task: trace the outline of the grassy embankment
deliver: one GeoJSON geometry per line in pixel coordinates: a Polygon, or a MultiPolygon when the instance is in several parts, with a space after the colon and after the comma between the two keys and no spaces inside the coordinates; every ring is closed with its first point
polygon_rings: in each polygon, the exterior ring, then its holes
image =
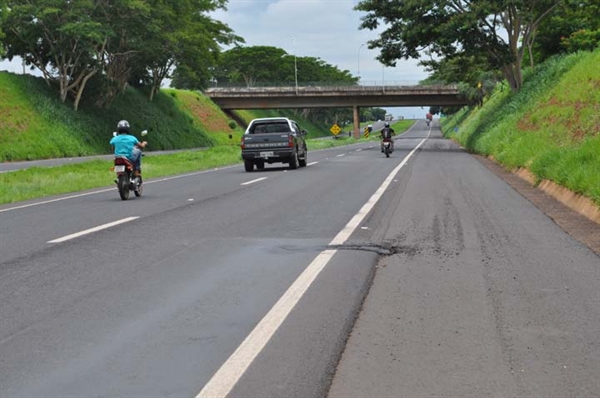
{"type": "Polygon", "coordinates": [[[600,206],[600,67],[600,49],[592,53],[579,53],[552,59],[526,72],[524,88],[515,95],[505,86],[498,88],[482,108],[470,111],[464,110],[443,122],[443,130],[445,135],[454,139],[473,152],[492,157],[508,169],[526,168],[534,174],[538,183],[545,179],[550,180],[575,192],[584,195],[600,206]]]}
{"type": "MultiPolygon", "coordinates": [[[[0,161],[11,161],[110,154],[109,142],[117,120],[126,119],[132,124],[134,134],[143,129],[148,129],[149,150],[161,150],[206,147],[203,151],[192,150],[174,154],[144,157],[143,165],[145,178],[160,177],[238,163],[242,160],[238,144],[244,129],[236,124],[232,129],[230,119],[209,99],[196,92],[164,89],[150,103],[144,93],[130,89],[107,110],[99,110],[84,102],[77,113],[67,104],[59,103],[55,92],[46,86],[42,79],[0,72],[0,85],[3,89],[0,98],[0,161]]],[[[0,174],[0,203],[9,203],[39,197],[113,185],[112,161],[97,160],[89,162],[49,168],[37,168],[0,174]]],[[[316,140],[310,138],[329,135],[328,126],[318,126],[303,120],[290,110],[240,111],[236,115],[247,122],[253,118],[280,115],[294,117],[309,133],[309,150],[354,143],[354,139],[316,140]]],[[[397,132],[409,127],[410,121],[406,127],[397,126],[397,132]]]]}

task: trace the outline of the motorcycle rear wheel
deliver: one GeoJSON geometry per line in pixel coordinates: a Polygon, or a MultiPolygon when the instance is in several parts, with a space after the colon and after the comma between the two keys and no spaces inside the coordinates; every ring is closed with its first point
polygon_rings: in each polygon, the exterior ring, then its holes
{"type": "Polygon", "coordinates": [[[118,176],[117,186],[118,188],[119,194],[122,200],[127,200],[129,197],[129,179],[126,173],[123,173],[118,176]]]}
{"type": "Polygon", "coordinates": [[[135,180],[136,186],[135,190],[134,188],[134,193],[136,197],[140,197],[141,196],[143,191],[142,178],[140,175],[138,178],[137,176],[135,180]]]}

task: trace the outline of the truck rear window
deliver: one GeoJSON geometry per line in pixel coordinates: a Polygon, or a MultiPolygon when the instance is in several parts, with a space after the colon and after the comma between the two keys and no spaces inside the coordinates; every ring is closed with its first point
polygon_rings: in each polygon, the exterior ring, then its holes
{"type": "Polygon", "coordinates": [[[275,133],[288,133],[291,131],[288,123],[283,122],[279,123],[269,123],[259,124],[255,124],[250,132],[252,134],[275,133]]]}

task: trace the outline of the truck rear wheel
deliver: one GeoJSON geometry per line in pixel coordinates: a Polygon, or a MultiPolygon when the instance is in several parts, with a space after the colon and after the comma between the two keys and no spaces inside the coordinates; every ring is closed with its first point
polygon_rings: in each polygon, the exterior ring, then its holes
{"type": "Polygon", "coordinates": [[[247,172],[252,172],[254,168],[254,162],[251,160],[244,160],[244,165],[246,173],[247,172]]]}
{"type": "Polygon", "coordinates": [[[299,163],[297,151],[295,151],[290,158],[289,164],[289,168],[292,169],[296,169],[299,167],[299,163]]]}
{"type": "Polygon", "coordinates": [[[305,150],[303,157],[301,158],[299,158],[299,166],[301,167],[305,167],[307,164],[307,153],[305,150]]]}

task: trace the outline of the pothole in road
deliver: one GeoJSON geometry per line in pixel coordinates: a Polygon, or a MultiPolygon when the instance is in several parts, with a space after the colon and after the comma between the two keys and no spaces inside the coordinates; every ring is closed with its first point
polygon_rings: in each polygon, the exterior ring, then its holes
{"type": "Polygon", "coordinates": [[[397,245],[382,243],[383,244],[367,243],[346,243],[341,245],[332,245],[313,247],[282,246],[279,248],[289,251],[315,251],[334,250],[363,251],[376,253],[381,256],[390,256],[398,254],[410,256],[413,256],[421,252],[417,246],[403,245],[397,245]]]}
{"type": "Polygon", "coordinates": [[[349,244],[337,245],[331,245],[327,248],[333,248],[339,250],[353,250],[373,252],[378,254],[382,256],[390,256],[398,254],[413,256],[417,254],[420,250],[416,246],[402,245],[383,244],[365,243],[347,243],[349,244]]]}

